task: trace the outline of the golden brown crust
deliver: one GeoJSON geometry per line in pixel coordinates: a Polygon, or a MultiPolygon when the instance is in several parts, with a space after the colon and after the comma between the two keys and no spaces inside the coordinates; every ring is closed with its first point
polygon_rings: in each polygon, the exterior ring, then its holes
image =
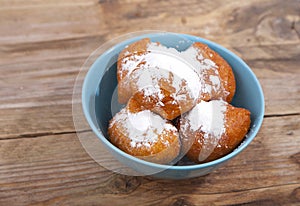
{"type": "MultiPolygon", "coordinates": [[[[165,127],[160,134],[157,134],[157,142],[149,142],[148,147],[145,143],[137,147],[132,145],[132,141],[127,132],[123,121],[115,121],[115,117],[109,122],[108,134],[110,138],[111,143],[123,151],[131,155],[147,161],[163,164],[169,163],[175,159],[179,154],[180,150],[180,142],[179,135],[177,130],[171,130],[165,127]]],[[[129,110],[127,111],[132,112],[134,109],[134,103],[130,103],[128,107],[131,107],[131,111],[129,110]]]]}
{"type": "Polygon", "coordinates": [[[204,98],[204,100],[219,99],[221,98],[229,103],[231,102],[235,93],[236,85],[234,75],[232,69],[228,63],[216,52],[211,49],[205,44],[198,42],[197,42],[193,44],[193,47],[198,48],[204,58],[212,60],[218,66],[217,69],[220,76],[222,87],[229,93],[227,94],[223,92],[222,92],[212,96],[204,98]]]}
{"type": "MultiPolygon", "coordinates": [[[[143,61],[136,65],[136,68],[125,68],[124,61],[133,60],[147,53],[147,47],[150,42],[150,38],[146,38],[128,45],[119,55],[118,60],[117,79],[118,77],[118,96],[120,104],[125,104],[131,97],[137,99],[142,107],[149,109],[159,114],[164,118],[171,120],[190,110],[196,102],[194,98],[190,97],[187,91],[181,91],[187,98],[184,100],[175,100],[172,91],[174,88],[170,87],[170,80],[160,80],[158,85],[160,92],[164,97],[160,100],[155,93],[151,99],[151,103],[147,102],[148,97],[145,96],[141,88],[137,88],[137,83],[138,79],[134,79],[133,76],[138,76],[144,71],[140,71],[140,66],[145,63],[143,61]],[[129,69],[131,73],[128,76],[129,69]]],[[[235,79],[231,68],[228,64],[222,57],[212,50],[207,45],[197,42],[191,46],[197,49],[204,58],[212,60],[217,66],[217,68],[213,68],[206,70],[203,79],[208,85],[211,85],[210,79],[210,75],[216,75],[215,73],[216,69],[222,85],[220,89],[212,90],[211,93],[202,93],[197,101],[203,100],[208,101],[214,99],[223,99],[230,103],[235,92],[235,79]]]]}
{"type": "Polygon", "coordinates": [[[158,114],[165,119],[170,120],[172,120],[184,113],[188,111],[194,106],[194,102],[193,99],[188,96],[186,100],[184,101],[179,102],[174,99],[171,95],[169,91],[162,89],[158,90],[163,97],[160,100],[159,95],[154,94],[150,96],[146,96],[144,91],[143,90],[135,93],[130,99],[128,103],[129,104],[133,104],[135,105],[131,107],[133,112],[134,111],[150,110],[158,114]]]}
{"type": "Polygon", "coordinates": [[[118,82],[121,82],[123,78],[127,75],[128,71],[125,69],[123,69],[123,64],[122,60],[126,58],[127,57],[133,56],[133,54],[137,55],[141,55],[146,53],[147,51],[147,46],[150,42],[150,40],[149,38],[145,38],[141,40],[140,40],[129,45],[124,49],[121,51],[118,57],[117,68],[117,78],[118,82]]]}
{"type": "MultiPolygon", "coordinates": [[[[152,86],[157,86],[156,89],[157,91],[151,94],[151,96],[146,96],[143,88],[138,88],[137,83],[140,80],[134,76],[140,77],[143,72],[147,73],[149,71],[153,72],[153,76],[158,71],[153,71],[149,68],[141,68],[140,66],[146,62],[140,62],[135,68],[131,69],[130,75],[128,75],[128,68],[124,68],[123,61],[121,60],[133,59],[137,57],[147,53],[147,46],[150,42],[150,39],[146,38],[129,45],[119,54],[118,63],[117,75],[118,79],[118,96],[120,104],[124,104],[129,101],[130,98],[134,99],[139,102],[140,110],[149,109],[154,112],[160,115],[165,119],[172,120],[177,117],[186,112],[192,108],[196,102],[194,98],[190,97],[185,87],[186,83],[182,79],[181,86],[182,89],[175,95],[180,95],[185,96],[185,99],[177,100],[173,97],[176,92],[175,89],[171,86],[174,80],[174,74],[171,72],[169,72],[169,79],[163,78],[157,80],[158,84],[152,86]]],[[[157,46],[160,43],[156,42],[157,46]]]]}
{"type": "MultiPolygon", "coordinates": [[[[150,89],[146,90],[137,84],[142,74],[150,73],[150,77],[154,73],[159,71],[152,71],[148,68],[141,66],[145,63],[143,58],[137,59],[143,55],[148,53],[147,49],[151,39],[146,38],[129,45],[119,54],[117,66],[118,92],[120,103],[127,103],[127,110],[132,113],[136,113],[146,110],[150,110],[158,114],[165,119],[171,120],[190,110],[197,102],[202,100],[207,101],[221,99],[230,103],[234,95],[236,85],[234,75],[231,67],[222,57],[203,43],[197,42],[192,45],[204,59],[198,61],[203,61],[214,62],[208,64],[209,67],[203,70],[201,81],[205,81],[205,84],[212,86],[216,84],[220,83],[221,87],[214,87],[210,92],[199,94],[200,98],[191,98],[185,89],[185,85],[181,85],[179,93],[184,96],[183,100],[176,100],[174,95],[178,93],[172,85],[174,79],[172,72],[169,73],[169,78],[161,77],[154,83],[149,82],[150,89]],[[129,60],[138,62],[135,66],[128,68],[123,64],[129,60]],[[211,77],[212,75],[216,78],[219,78],[221,82],[214,83],[211,77]]],[[[250,126],[250,113],[248,110],[227,105],[227,109],[225,115],[226,123],[225,128],[226,132],[222,135],[217,144],[217,147],[212,147],[210,152],[203,160],[199,161],[199,154],[204,147],[208,147],[204,139],[205,134],[201,131],[191,134],[195,139],[191,142],[187,156],[196,163],[212,161],[219,158],[229,153],[242,141],[250,126]]],[[[145,146],[133,147],[132,143],[125,130],[122,126],[122,122],[118,122],[111,120],[108,132],[112,143],[127,153],[149,161],[160,163],[167,163],[173,160],[178,156],[180,149],[180,142],[178,136],[178,132],[170,131],[165,131],[158,135],[159,139],[169,140],[170,144],[166,145],[160,141],[152,143],[150,147],[145,146]]],[[[183,151],[187,148],[187,144],[183,144],[183,151]]],[[[186,84],[184,79],[182,84],[186,84]]]]}
{"type": "Polygon", "coordinates": [[[160,141],[159,141],[154,144],[149,144],[151,145],[149,148],[143,145],[139,148],[135,148],[130,146],[130,141],[127,136],[123,134],[117,124],[115,124],[108,128],[108,135],[109,133],[111,143],[126,153],[141,159],[148,161],[162,164],[166,164],[171,162],[179,155],[180,149],[180,142],[177,134],[169,132],[165,132],[160,135],[159,138],[168,140],[171,143],[167,146],[160,141]]]}
{"type": "MultiPolygon", "coordinates": [[[[129,45],[123,50],[120,53],[118,57],[117,68],[118,91],[118,98],[120,103],[123,104],[127,103],[132,94],[132,91],[129,85],[128,86],[130,76],[127,76],[128,72],[129,72],[127,68],[124,68],[124,61],[127,60],[135,60],[135,55],[140,56],[146,53],[147,53],[147,46],[150,42],[150,38],[145,38],[141,40],[140,40],[129,45]]],[[[133,68],[132,70],[138,69],[139,65],[137,65],[137,68],[133,68]]]]}
{"type": "Polygon", "coordinates": [[[210,155],[203,161],[199,161],[199,155],[205,143],[204,137],[204,133],[202,131],[198,131],[192,134],[194,139],[192,144],[187,153],[188,158],[196,163],[202,163],[212,161],[222,157],[232,151],[242,142],[250,127],[251,120],[250,119],[250,112],[243,108],[237,108],[232,106],[228,104],[227,109],[225,115],[226,122],[225,127],[225,132],[219,140],[217,145],[215,145],[214,149],[210,155]]]}

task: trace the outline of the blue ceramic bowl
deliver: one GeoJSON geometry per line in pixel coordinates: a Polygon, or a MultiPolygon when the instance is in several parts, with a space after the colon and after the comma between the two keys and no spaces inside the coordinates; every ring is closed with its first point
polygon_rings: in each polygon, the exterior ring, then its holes
{"type": "Polygon", "coordinates": [[[132,168],[137,171],[144,174],[149,174],[149,171],[154,171],[152,175],[159,178],[178,179],[190,178],[204,175],[214,170],[238,154],[246,148],[255,137],[261,126],[264,114],[264,96],[259,82],[254,74],[244,61],[232,52],[217,44],[202,38],[185,34],[165,33],[152,33],[134,37],[117,44],[99,56],[90,68],[85,78],[82,90],[82,103],[84,114],[90,126],[95,134],[101,141],[106,148],[111,152],[114,157],[127,166],[132,168]],[[251,127],[244,141],[231,153],[217,160],[202,164],[189,165],[183,166],[173,166],[157,164],[145,161],[134,157],[120,150],[109,142],[107,133],[108,123],[112,116],[112,112],[113,96],[117,84],[116,71],[116,65],[118,54],[127,45],[146,37],[150,38],[153,42],[157,41],[168,47],[173,47],[180,51],[186,49],[194,42],[201,42],[206,44],[212,49],[222,56],[231,66],[235,75],[236,83],[236,92],[232,104],[237,107],[242,107],[251,111],[251,127]],[[156,174],[155,171],[161,171],[156,174]]]}

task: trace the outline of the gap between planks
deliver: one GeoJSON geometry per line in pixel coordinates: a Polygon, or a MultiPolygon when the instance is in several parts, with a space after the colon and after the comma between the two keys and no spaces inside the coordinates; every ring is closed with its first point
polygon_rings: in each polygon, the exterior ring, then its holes
{"type": "Polygon", "coordinates": [[[25,139],[31,138],[35,138],[47,136],[52,136],[59,135],[70,134],[81,133],[90,132],[93,130],[83,130],[79,131],[71,130],[72,131],[55,132],[49,132],[33,133],[21,134],[16,136],[4,138],[0,138],[0,142],[2,140],[11,140],[20,139],[27,138],[25,139]]]}
{"type": "Polygon", "coordinates": [[[198,194],[205,195],[212,195],[223,194],[227,194],[239,192],[245,192],[250,191],[261,190],[273,188],[280,187],[296,185],[299,185],[299,183],[289,183],[285,184],[271,185],[270,186],[262,187],[257,187],[245,189],[240,189],[223,192],[213,193],[205,192],[207,193],[200,193],[198,194]]]}
{"type": "MultiPolygon", "coordinates": [[[[50,132],[32,133],[22,134],[10,137],[8,137],[0,138],[0,142],[2,140],[11,140],[27,138],[37,138],[47,136],[53,135],[51,136],[59,135],[70,134],[81,133],[92,132],[92,130],[88,129],[84,130],[82,130],[78,131],[74,130],[58,132],[50,132]]],[[[264,115],[264,118],[284,117],[295,116],[300,116],[300,113],[289,113],[285,114],[270,114],[264,115]]]]}

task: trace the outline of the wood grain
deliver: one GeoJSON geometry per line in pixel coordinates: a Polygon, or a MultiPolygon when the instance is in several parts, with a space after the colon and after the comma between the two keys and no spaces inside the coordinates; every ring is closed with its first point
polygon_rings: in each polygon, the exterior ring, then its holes
{"type": "Polygon", "coordinates": [[[297,0],[288,0],[284,2],[277,0],[274,1],[268,0],[261,1],[257,0],[238,2],[229,0],[212,2],[208,0],[200,1],[193,0],[188,2],[172,1],[160,1],[156,0],[152,1],[142,0],[120,1],[91,0],[67,1],[62,2],[56,1],[49,2],[37,1],[32,0],[25,3],[18,1],[11,3],[2,0],[3,7],[1,7],[1,22],[2,27],[1,34],[0,43],[14,43],[42,41],[63,38],[70,38],[87,36],[100,34],[104,33],[110,37],[117,36],[124,33],[136,31],[154,29],[196,34],[226,45],[232,44],[239,45],[281,43],[295,43],[299,42],[299,7],[297,0]],[[57,15],[53,15],[54,11],[57,15]],[[43,14],[43,18],[39,17],[43,14]]]}
{"type": "MultiPolygon", "coordinates": [[[[0,78],[0,85],[2,88],[0,91],[0,115],[6,118],[0,120],[0,138],[13,138],[24,135],[32,134],[65,132],[74,131],[72,116],[72,93],[75,80],[80,69],[85,60],[86,56],[76,57],[72,57],[75,53],[71,50],[67,57],[42,60],[35,60],[31,62],[23,62],[21,67],[19,63],[0,65],[0,69],[3,73],[0,78]]],[[[266,115],[300,114],[300,70],[297,68],[300,62],[300,58],[284,59],[280,60],[278,55],[277,58],[265,59],[261,57],[267,53],[255,48],[250,52],[251,46],[247,50],[240,49],[239,53],[249,65],[257,76],[262,86],[264,92],[266,104],[266,115]],[[252,54],[262,54],[258,60],[253,57],[247,59],[247,53],[252,54]]],[[[75,44],[78,51],[84,46],[86,41],[82,41],[81,43],[75,44]]],[[[58,44],[53,53],[59,54],[61,51],[58,44]]],[[[40,46],[34,47],[34,53],[42,54],[39,50],[40,46]]],[[[269,53],[283,50],[276,48],[267,50],[269,53]]],[[[45,55],[52,52],[51,50],[45,50],[45,55]]],[[[92,40],[89,40],[89,45],[93,45],[92,40]]],[[[288,50],[287,47],[285,51],[294,51],[296,54],[296,50],[288,50]]]]}
{"type": "Polygon", "coordinates": [[[152,0],[54,0],[50,1],[36,0],[0,0],[0,205],[175,205],[299,205],[300,199],[300,23],[300,0],[256,0],[246,1],[220,0],[186,1],[170,0],[166,1],[152,0]],[[124,34],[143,30],[160,30],[193,34],[216,42],[237,53],[253,70],[263,87],[266,104],[266,118],[258,135],[247,149],[223,167],[206,176],[182,181],[156,180],[149,177],[130,177],[115,174],[98,165],[86,153],[80,144],[76,135],[72,118],[72,93],[76,77],[82,65],[91,52],[107,41],[124,34]]]}
{"type": "Polygon", "coordinates": [[[94,204],[105,205],[109,204],[126,205],[129,201],[133,201],[137,204],[150,205],[156,204],[163,205],[175,205],[181,202],[190,205],[197,205],[201,203],[210,204],[234,204],[241,203],[254,204],[264,203],[280,205],[296,203],[299,199],[300,177],[300,155],[299,151],[300,141],[300,120],[291,115],[287,117],[278,117],[266,118],[258,135],[246,150],[227,164],[209,175],[202,177],[179,181],[161,180],[139,177],[130,177],[114,174],[101,167],[90,159],[81,146],[75,134],[69,134],[7,140],[2,140],[0,147],[0,205],[13,201],[18,205],[27,204],[48,205],[90,205],[94,204]]]}

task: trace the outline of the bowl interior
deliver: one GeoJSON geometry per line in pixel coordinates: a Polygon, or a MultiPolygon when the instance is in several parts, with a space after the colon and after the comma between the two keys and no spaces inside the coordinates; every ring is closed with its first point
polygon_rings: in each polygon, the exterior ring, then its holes
{"type": "MultiPolygon", "coordinates": [[[[202,165],[213,165],[229,159],[237,154],[241,151],[253,140],[261,125],[264,113],[264,99],[261,87],[257,79],[249,67],[238,57],[228,50],[210,41],[197,37],[183,34],[161,33],[155,33],[143,36],[139,36],[128,40],[118,44],[101,55],[95,62],[90,69],[85,79],[82,92],[82,104],[85,115],[91,127],[99,138],[106,144],[110,144],[108,139],[107,130],[109,121],[114,113],[123,106],[118,103],[116,94],[117,82],[116,72],[117,70],[117,58],[119,53],[125,46],[142,38],[149,37],[153,41],[157,41],[166,46],[175,48],[180,51],[184,50],[190,46],[195,41],[203,42],[222,56],[231,66],[235,75],[236,83],[236,92],[231,104],[237,107],[242,107],[251,111],[251,128],[242,144],[236,150],[222,158],[202,165]]],[[[179,168],[190,167],[188,166],[173,166],[179,168]]],[[[120,150],[112,145],[110,147],[116,150],[120,150]]],[[[196,166],[200,167],[201,164],[196,166]]]]}

